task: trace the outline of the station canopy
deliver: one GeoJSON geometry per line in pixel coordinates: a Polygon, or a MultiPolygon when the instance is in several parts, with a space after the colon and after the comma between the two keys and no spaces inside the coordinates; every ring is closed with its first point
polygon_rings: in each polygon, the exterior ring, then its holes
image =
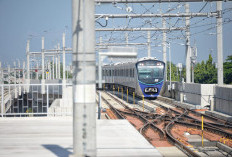
{"type": "Polygon", "coordinates": [[[117,62],[131,62],[137,60],[137,53],[138,49],[135,47],[131,47],[127,46],[123,47],[117,46],[110,46],[112,47],[108,47],[108,49],[106,53],[108,57],[109,60],[114,63],[117,62]]]}

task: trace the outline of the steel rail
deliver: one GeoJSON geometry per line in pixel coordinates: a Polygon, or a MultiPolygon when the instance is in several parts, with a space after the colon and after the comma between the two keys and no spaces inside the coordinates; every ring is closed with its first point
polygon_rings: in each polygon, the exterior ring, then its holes
{"type": "MultiPolygon", "coordinates": [[[[112,107],[114,106],[110,104],[108,100],[107,100],[103,97],[101,95],[102,100],[108,105],[106,106],[110,106],[109,107],[116,115],[119,119],[124,119],[126,118],[122,115],[121,114],[115,107],[112,107]]],[[[97,93],[98,93],[98,92],[97,91],[97,93]]]]}
{"type": "Polygon", "coordinates": [[[143,131],[143,129],[146,125],[150,125],[153,129],[153,130],[157,131],[157,129],[159,134],[161,138],[162,139],[166,137],[166,136],[165,132],[153,124],[153,122],[149,122],[149,120],[145,118],[146,115],[145,116],[141,114],[148,114],[147,112],[140,111],[131,109],[131,108],[126,105],[122,102],[120,101],[110,94],[105,92],[109,96],[124,107],[126,109],[130,111],[131,111],[131,113],[119,110],[119,112],[126,114],[129,114],[133,116],[137,117],[145,123],[143,127],[141,129],[140,127],[140,131],[142,129],[143,131]],[[137,113],[138,111],[139,113],[139,114],[137,113]]]}
{"type": "MultiPolygon", "coordinates": [[[[161,104],[156,103],[149,100],[144,100],[146,101],[160,107],[166,111],[171,111],[172,113],[174,112],[177,117],[175,120],[171,120],[171,121],[169,124],[169,126],[173,125],[175,123],[182,123],[184,126],[185,124],[189,126],[191,125],[196,127],[201,128],[201,120],[187,114],[191,113],[197,116],[205,116],[204,114],[199,113],[195,111],[190,110],[186,108],[181,107],[172,103],[171,104],[171,105],[176,107],[182,110],[183,111],[178,111],[171,108],[166,107],[161,104]],[[186,120],[187,117],[189,121],[193,120],[193,123],[186,122],[184,121],[179,121],[183,119],[182,118],[186,120]]],[[[206,131],[207,130],[211,130],[209,131],[216,134],[222,135],[226,137],[231,137],[232,133],[230,133],[220,128],[221,127],[231,128],[232,126],[227,125],[218,123],[218,119],[216,122],[214,119],[214,117],[206,116],[207,119],[210,119],[211,121],[215,121],[215,123],[208,122],[204,122],[206,131]]],[[[186,153],[190,156],[199,156],[198,154],[194,152],[179,141],[173,137],[170,131],[172,129],[167,126],[166,127],[165,129],[166,135],[170,141],[174,142],[182,151],[186,153]]],[[[160,119],[165,120],[167,120],[166,115],[162,116],[161,115],[160,119]]],[[[157,121],[160,118],[156,118],[157,121]]]]}
{"type": "Polygon", "coordinates": [[[171,131],[172,128],[174,123],[178,121],[178,119],[182,117],[182,116],[186,114],[187,110],[185,110],[185,112],[175,118],[176,119],[172,121],[165,127],[165,131],[166,133],[168,138],[174,143],[176,143],[183,152],[187,153],[188,156],[199,157],[201,156],[199,155],[190,149],[182,143],[172,136],[171,131]]]}
{"type": "MultiPolygon", "coordinates": [[[[170,103],[168,104],[179,108],[183,110],[187,110],[189,112],[194,114],[195,115],[200,117],[200,119],[202,115],[203,116],[212,121],[216,121],[214,122],[205,122],[204,120],[204,124],[209,126],[214,127],[218,129],[221,129],[223,131],[220,127],[222,127],[228,129],[232,129],[232,124],[231,124],[228,122],[221,120],[223,119],[218,120],[217,118],[210,116],[209,116],[205,114],[199,113],[195,111],[185,108],[179,106],[174,104],[170,104],[170,103]],[[223,121],[224,123],[225,124],[219,123],[217,122],[219,121],[223,121]],[[215,125],[217,126],[212,126],[215,125]],[[230,124],[227,124],[228,123],[230,124]]],[[[153,102],[149,100],[145,100],[148,102],[155,105],[162,107],[164,109],[168,109],[168,108],[160,104],[153,102]]],[[[202,121],[194,117],[187,115],[183,115],[186,117],[194,120],[198,122],[198,123],[202,123],[200,122],[202,121]]],[[[178,114],[181,114],[181,112],[179,112],[173,109],[169,108],[172,111],[178,114]]],[[[229,133],[228,131],[227,133],[229,133]]]]}
{"type": "Polygon", "coordinates": [[[170,122],[166,127],[165,130],[167,134],[167,136],[172,142],[177,144],[182,151],[184,150],[185,154],[186,152],[188,156],[199,157],[201,156],[199,155],[190,149],[179,141],[172,136],[171,132],[170,132],[175,122],[176,121],[174,121],[170,122]]]}

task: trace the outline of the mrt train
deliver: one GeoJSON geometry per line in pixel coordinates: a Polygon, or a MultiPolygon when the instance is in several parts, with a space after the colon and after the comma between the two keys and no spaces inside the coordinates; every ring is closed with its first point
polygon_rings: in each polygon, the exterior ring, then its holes
{"type": "Polygon", "coordinates": [[[102,68],[102,72],[103,80],[105,80],[104,87],[108,89],[112,89],[116,90],[119,89],[125,91],[128,89],[131,94],[134,92],[137,96],[148,98],[156,98],[159,94],[161,90],[164,81],[164,77],[165,63],[155,58],[142,58],[134,62],[121,63],[117,63],[106,65],[105,64],[102,68]]]}

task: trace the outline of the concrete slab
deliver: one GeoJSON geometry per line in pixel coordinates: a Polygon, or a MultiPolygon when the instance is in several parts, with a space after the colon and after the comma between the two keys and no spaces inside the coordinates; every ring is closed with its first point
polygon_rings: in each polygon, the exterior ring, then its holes
{"type": "Polygon", "coordinates": [[[227,114],[222,113],[215,111],[205,111],[205,114],[213,116],[218,118],[221,119],[226,120],[224,121],[232,122],[232,116],[231,116],[227,114]]]}
{"type": "MultiPolygon", "coordinates": [[[[31,117],[25,118],[0,118],[0,157],[8,157],[12,156],[17,157],[42,157],[55,157],[53,156],[65,157],[69,156],[72,152],[72,117],[43,117],[39,118],[31,117]]],[[[153,146],[149,144],[143,136],[139,134],[129,122],[125,120],[97,120],[97,149],[98,157],[102,156],[112,156],[117,157],[130,156],[132,157],[137,156],[162,156],[153,146]]]]}
{"type": "MultiPolygon", "coordinates": [[[[202,146],[202,137],[198,135],[188,135],[186,136],[185,134],[185,137],[189,138],[188,139],[188,143],[189,143],[195,147],[199,147],[202,146]]],[[[204,145],[205,147],[209,147],[216,146],[216,143],[218,142],[214,141],[210,141],[204,138],[203,139],[204,145]]]]}
{"type": "Polygon", "coordinates": [[[157,150],[165,157],[187,157],[187,155],[185,154],[180,150],[176,147],[157,147],[157,150]]]}

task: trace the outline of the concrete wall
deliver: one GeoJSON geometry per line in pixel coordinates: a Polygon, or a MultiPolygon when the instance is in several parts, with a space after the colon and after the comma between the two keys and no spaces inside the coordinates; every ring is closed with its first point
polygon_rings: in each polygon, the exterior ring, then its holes
{"type": "Polygon", "coordinates": [[[188,83],[172,82],[171,87],[172,85],[172,90],[170,91],[168,91],[168,86],[170,83],[165,81],[164,86],[161,92],[161,95],[167,97],[172,98],[178,101],[184,102],[196,105],[200,105],[202,107],[209,105],[210,105],[213,99],[214,95],[214,90],[215,84],[204,84],[188,83]]]}
{"type": "Polygon", "coordinates": [[[163,96],[171,98],[182,102],[189,103],[194,105],[198,105],[203,108],[204,107],[210,105],[211,109],[212,110],[229,115],[232,115],[232,85],[219,86],[215,84],[204,84],[188,83],[172,82],[172,87],[175,87],[170,91],[168,91],[168,88],[169,82],[165,82],[163,88],[161,92],[161,96],[163,96]]]}
{"type": "Polygon", "coordinates": [[[53,102],[48,111],[49,111],[49,116],[70,116],[72,115],[73,97],[72,86],[66,86],[64,89],[63,96],[62,94],[62,99],[57,99],[53,102]]]}
{"type": "Polygon", "coordinates": [[[214,110],[216,111],[230,115],[232,115],[232,86],[230,85],[226,86],[216,86],[215,89],[215,101],[214,110]]]}

